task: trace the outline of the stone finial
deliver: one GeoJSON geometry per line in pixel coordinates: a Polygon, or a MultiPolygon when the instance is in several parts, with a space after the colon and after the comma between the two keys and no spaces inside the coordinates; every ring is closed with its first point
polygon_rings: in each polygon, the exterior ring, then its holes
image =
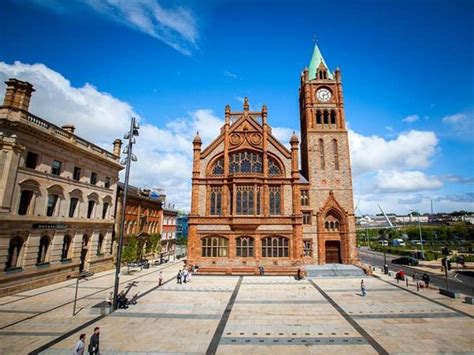
{"type": "Polygon", "coordinates": [[[290,140],[290,144],[298,144],[299,142],[299,140],[295,132],[294,130],[290,140]]]}
{"type": "Polygon", "coordinates": [[[71,124],[66,124],[68,125],[63,125],[61,128],[66,131],[72,134],[74,134],[75,130],[75,126],[71,124]]]}
{"type": "Polygon", "coordinates": [[[21,81],[15,78],[11,78],[5,82],[7,86],[3,104],[4,106],[8,106],[23,110],[28,111],[32,92],[34,92],[33,85],[25,81],[21,81]]]}
{"type": "Polygon", "coordinates": [[[115,139],[113,143],[113,154],[116,156],[120,156],[121,151],[122,141],[119,139],[115,139]]]}
{"type": "Polygon", "coordinates": [[[193,144],[195,145],[200,144],[198,145],[202,144],[202,141],[200,136],[199,135],[199,131],[198,131],[195,136],[193,140],[193,144]]]}
{"type": "Polygon", "coordinates": [[[244,111],[247,111],[245,112],[249,111],[249,108],[248,97],[245,97],[244,100],[243,107],[244,111]]]}

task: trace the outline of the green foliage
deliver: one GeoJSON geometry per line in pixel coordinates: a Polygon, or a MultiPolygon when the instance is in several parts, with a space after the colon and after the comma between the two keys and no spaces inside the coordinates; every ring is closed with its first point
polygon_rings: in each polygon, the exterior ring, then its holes
{"type": "Polygon", "coordinates": [[[147,249],[147,253],[159,253],[161,250],[161,242],[160,244],[161,239],[161,235],[159,234],[151,234],[149,238],[149,252],[147,249]]]}
{"type": "Polygon", "coordinates": [[[121,260],[123,264],[130,262],[137,261],[138,245],[136,238],[130,238],[128,244],[123,246],[122,252],[122,256],[121,260]]]}
{"type": "Polygon", "coordinates": [[[176,240],[177,245],[187,245],[187,238],[185,237],[181,237],[177,238],[177,242],[176,240]]]}

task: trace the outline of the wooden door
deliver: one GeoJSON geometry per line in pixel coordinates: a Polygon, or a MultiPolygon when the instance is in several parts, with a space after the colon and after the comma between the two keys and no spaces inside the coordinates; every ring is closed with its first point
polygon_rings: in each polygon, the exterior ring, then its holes
{"type": "Polygon", "coordinates": [[[325,262],[328,263],[341,263],[340,252],[340,242],[338,241],[326,241],[325,248],[326,259],[325,262]]]}

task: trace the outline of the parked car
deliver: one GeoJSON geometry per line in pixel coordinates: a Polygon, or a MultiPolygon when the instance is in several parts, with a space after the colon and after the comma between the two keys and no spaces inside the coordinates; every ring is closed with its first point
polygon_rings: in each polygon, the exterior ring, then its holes
{"type": "Polygon", "coordinates": [[[388,240],[379,240],[379,243],[383,246],[388,246],[388,240]]]}
{"type": "Polygon", "coordinates": [[[400,238],[396,238],[392,240],[392,245],[395,246],[406,246],[406,244],[404,240],[400,238]]]}
{"type": "Polygon", "coordinates": [[[411,257],[408,257],[404,256],[406,257],[401,257],[394,259],[391,261],[393,264],[406,265],[414,266],[418,265],[418,260],[415,259],[411,257]]]}

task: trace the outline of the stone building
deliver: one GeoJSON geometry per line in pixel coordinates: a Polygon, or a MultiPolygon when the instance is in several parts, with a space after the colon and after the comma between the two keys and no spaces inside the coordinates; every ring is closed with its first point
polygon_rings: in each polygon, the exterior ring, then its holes
{"type": "Polygon", "coordinates": [[[118,163],[121,141],[115,140],[113,154],[75,135],[73,125],[59,127],[29,112],[29,102],[34,89],[30,83],[11,79],[6,82],[7,86],[3,104],[0,109],[0,296],[64,280],[78,275],[80,270],[100,271],[112,268],[112,236],[114,225],[115,197],[119,172],[123,167],[118,163]]]}
{"type": "Polygon", "coordinates": [[[162,213],[162,230],[161,235],[162,251],[162,257],[168,260],[174,260],[176,253],[176,224],[178,212],[174,207],[174,205],[169,204],[163,206],[162,213]]]}
{"type": "Polygon", "coordinates": [[[193,166],[191,212],[189,217],[188,262],[199,266],[201,271],[221,273],[255,273],[261,265],[270,273],[292,273],[305,264],[351,263],[357,260],[350,160],[347,130],[345,124],[341,74],[339,69],[332,73],[329,69],[316,45],[309,66],[301,75],[300,92],[300,114],[301,144],[295,134],[291,137],[289,149],[275,138],[268,123],[266,105],[259,111],[251,111],[246,98],[241,111],[233,112],[228,105],[225,109],[225,122],[218,137],[204,149],[198,134],[193,141],[193,166]],[[301,152],[301,171],[299,164],[299,152],[301,152]]]}

